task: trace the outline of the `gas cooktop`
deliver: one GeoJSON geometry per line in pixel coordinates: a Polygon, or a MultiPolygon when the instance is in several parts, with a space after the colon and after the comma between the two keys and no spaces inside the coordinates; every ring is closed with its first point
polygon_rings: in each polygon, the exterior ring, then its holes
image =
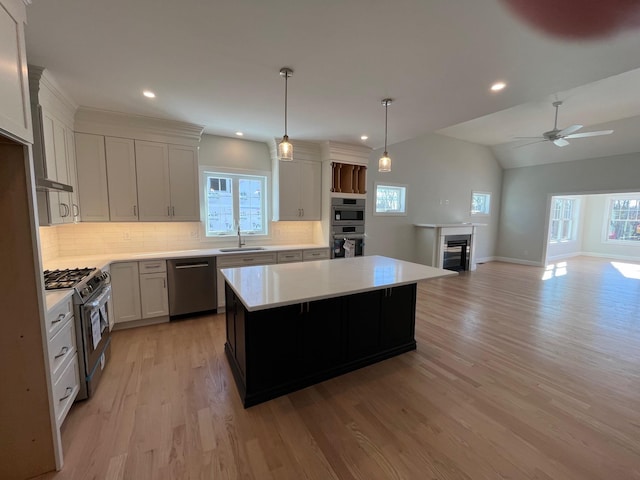
{"type": "Polygon", "coordinates": [[[45,290],[65,289],[74,287],[82,281],[86,277],[93,273],[97,269],[93,268],[74,268],[76,269],[56,270],[47,270],[44,272],[45,290]]]}

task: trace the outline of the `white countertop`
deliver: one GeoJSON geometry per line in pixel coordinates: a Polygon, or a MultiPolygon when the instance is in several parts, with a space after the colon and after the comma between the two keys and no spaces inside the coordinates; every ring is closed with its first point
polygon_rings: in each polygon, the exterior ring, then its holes
{"type": "Polygon", "coordinates": [[[436,228],[459,227],[472,227],[487,226],[487,224],[477,223],[467,222],[469,223],[450,223],[418,224],[414,224],[415,227],[426,228],[436,228]]]}
{"type": "Polygon", "coordinates": [[[456,272],[381,256],[365,256],[347,259],[331,260],[222,269],[222,274],[249,311],[253,311],[380,289],[387,287],[405,285],[424,280],[457,275],[456,272]]]}
{"type": "Polygon", "coordinates": [[[45,300],[45,304],[46,312],[48,313],[70,297],[74,291],[73,289],[59,289],[61,290],[46,291],[45,300]]]}
{"type": "MultiPolygon", "coordinates": [[[[310,244],[293,244],[291,245],[277,245],[263,246],[264,250],[248,250],[233,252],[222,252],[219,248],[150,252],[139,252],[110,254],[58,257],[43,264],[45,270],[73,268],[93,268],[104,269],[112,263],[119,262],[152,260],[209,256],[220,256],[244,254],[256,254],[281,251],[315,249],[328,248],[328,245],[310,244]]],[[[73,289],[45,291],[45,299],[47,312],[53,309],[73,293],[73,289]]],[[[251,248],[250,245],[244,248],[251,248]]],[[[231,247],[221,247],[225,249],[231,247]]]]}

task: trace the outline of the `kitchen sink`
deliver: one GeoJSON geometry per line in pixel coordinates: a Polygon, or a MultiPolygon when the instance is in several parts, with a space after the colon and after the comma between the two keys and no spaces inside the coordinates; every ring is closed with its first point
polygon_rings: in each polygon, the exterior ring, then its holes
{"type": "Polygon", "coordinates": [[[223,252],[237,252],[248,251],[246,252],[254,251],[258,251],[265,250],[265,247],[235,247],[233,248],[221,248],[220,251],[223,252]]]}

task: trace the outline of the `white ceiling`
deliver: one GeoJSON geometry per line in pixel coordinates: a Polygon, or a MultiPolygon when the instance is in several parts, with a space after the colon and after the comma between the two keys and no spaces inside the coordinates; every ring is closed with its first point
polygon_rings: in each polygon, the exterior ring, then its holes
{"type": "Polygon", "coordinates": [[[203,124],[207,133],[230,136],[240,129],[248,139],[263,141],[283,134],[284,81],[277,72],[284,65],[296,70],[289,82],[289,136],[301,140],[335,140],[358,144],[361,133],[369,135],[368,145],[376,149],[384,143],[384,110],[379,101],[387,96],[396,99],[389,109],[389,144],[400,142],[433,131],[494,147],[495,154],[505,167],[570,160],[603,155],[599,146],[640,150],[630,139],[640,126],[638,119],[619,121],[640,114],[640,31],[636,30],[593,41],[571,41],[545,36],[512,17],[499,0],[324,0],[182,0],[176,3],[147,0],[36,0],[28,7],[27,52],[29,62],[48,68],[79,105],[203,124]],[[585,131],[615,125],[614,135],[578,140],[562,150],[547,143],[514,149],[506,143],[516,136],[537,135],[553,127],[552,99],[566,100],[560,112],[559,125],[585,124],[585,131]],[[498,95],[487,89],[497,79],[508,81],[509,87],[498,95]],[[156,92],[157,98],[149,101],[140,94],[145,87],[156,92]]]}

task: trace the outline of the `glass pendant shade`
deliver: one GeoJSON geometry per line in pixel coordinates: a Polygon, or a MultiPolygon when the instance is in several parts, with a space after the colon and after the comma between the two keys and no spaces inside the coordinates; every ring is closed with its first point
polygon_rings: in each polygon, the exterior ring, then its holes
{"type": "Polygon", "coordinates": [[[289,140],[287,135],[284,135],[282,141],[278,145],[278,156],[281,161],[293,161],[293,147],[289,140]]]}
{"type": "Polygon", "coordinates": [[[378,169],[379,172],[390,172],[391,170],[391,160],[386,151],[385,151],[383,155],[379,160],[378,169]]]}

